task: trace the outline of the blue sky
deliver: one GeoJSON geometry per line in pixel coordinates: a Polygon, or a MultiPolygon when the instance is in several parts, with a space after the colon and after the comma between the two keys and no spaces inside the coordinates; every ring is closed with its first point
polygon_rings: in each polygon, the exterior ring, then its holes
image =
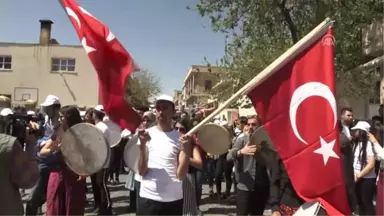
{"type": "MultiPolygon", "coordinates": [[[[224,55],[224,34],[211,32],[209,19],[201,18],[196,11],[187,10],[186,6],[194,6],[199,0],[78,0],[78,3],[109,27],[130,53],[140,67],[145,68],[158,75],[161,79],[163,92],[167,94],[173,94],[173,89],[181,89],[184,78],[190,65],[195,64],[204,64],[204,55],[213,64],[224,55]]],[[[52,30],[52,37],[58,40],[62,44],[80,44],[72,25],[57,0],[0,0],[0,23],[1,29],[0,42],[21,42],[36,43],[39,39],[39,19],[51,19],[54,23],[52,30]]]]}

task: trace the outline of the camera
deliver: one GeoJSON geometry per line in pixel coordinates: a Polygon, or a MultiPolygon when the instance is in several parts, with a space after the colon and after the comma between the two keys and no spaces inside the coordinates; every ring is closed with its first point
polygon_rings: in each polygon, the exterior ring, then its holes
{"type": "MultiPolygon", "coordinates": [[[[39,124],[40,125],[44,124],[44,116],[40,114],[34,115],[19,114],[15,113],[15,114],[8,115],[8,121],[10,121],[8,133],[9,134],[17,138],[20,143],[25,143],[26,137],[26,132],[30,122],[35,122],[39,124]]],[[[38,137],[42,136],[42,131],[40,130],[32,130],[30,127],[29,132],[29,134],[34,134],[38,137]]]]}

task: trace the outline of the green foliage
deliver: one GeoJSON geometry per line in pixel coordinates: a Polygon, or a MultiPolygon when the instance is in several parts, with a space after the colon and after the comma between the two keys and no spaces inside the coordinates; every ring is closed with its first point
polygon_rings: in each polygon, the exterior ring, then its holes
{"type": "Polygon", "coordinates": [[[161,86],[159,77],[152,73],[146,70],[141,70],[136,72],[135,72],[127,79],[126,88],[126,92],[125,97],[129,104],[135,107],[146,106],[150,106],[149,98],[153,97],[161,92],[161,86]]]}
{"type": "Polygon", "coordinates": [[[383,18],[383,0],[377,0],[200,0],[194,9],[202,16],[210,18],[213,31],[225,33],[227,40],[227,44],[225,48],[225,55],[219,64],[232,69],[222,75],[222,79],[226,80],[226,83],[215,89],[214,93],[219,100],[225,100],[266,67],[285,51],[320,23],[328,16],[335,21],[334,25],[335,47],[335,62],[339,95],[353,97],[357,97],[372,93],[372,84],[367,74],[359,73],[350,73],[349,71],[364,62],[362,54],[362,29],[372,22],[383,18]]]}

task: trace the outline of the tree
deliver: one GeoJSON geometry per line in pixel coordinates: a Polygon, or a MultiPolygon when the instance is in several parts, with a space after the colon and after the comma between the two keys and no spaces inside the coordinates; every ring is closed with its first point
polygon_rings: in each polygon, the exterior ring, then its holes
{"type": "Polygon", "coordinates": [[[369,74],[357,73],[351,73],[350,71],[365,61],[362,55],[362,29],[372,22],[383,18],[383,0],[234,0],[201,0],[194,9],[202,16],[209,17],[213,31],[225,33],[227,40],[227,44],[225,48],[225,55],[219,63],[223,66],[232,68],[221,77],[227,83],[214,90],[219,100],[224,100],[244,85],[285,51],[310,31],[327,17],[335,20],[335,28],[334,35],[336,39],[335,48],[335,62],[339,96],[357,97],[364,95],[372,94],[373,90],[369,74]]]}
{"type": "Polygon", "coordinates": [[[148,106],[150,105],[149,98],[153,97],[161,92],[161,86],[159,77],[145,69],[140,70],[135,72],[127,79],[126,87],[126,91],[125,98],[131,105],[135,107],[148,106]]]}

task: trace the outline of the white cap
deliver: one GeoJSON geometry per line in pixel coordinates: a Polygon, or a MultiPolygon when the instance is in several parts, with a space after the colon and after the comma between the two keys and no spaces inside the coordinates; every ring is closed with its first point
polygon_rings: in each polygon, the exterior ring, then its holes
{"type": "Polygon", "coordinates": [[[27,115],[35,115],[35,112],[30,110],[31,111],[27,111],[27,115]]]}
{"type": "Polygon", "coordinates": [[[6,116],[14,114],[13,113],[13,111],[9,108],[5,108],[1,110],[0,115],[2,116],[6,116]]]}
{"type": "Polygon", "coordinates": [[[61,104],[59,98],[56,96],[52,95],[48,95],[45,100],[41,105],[41,106],[45,107],[50,106],[56,104],[61,104]]]}
{"type": "Polygon", "coordinates": [[[95,110],[100,112],[104,112],[104,108],[103,105],[98,105],[96,106],[95,106],[94,110],[95,108],[95,110]]]}
{"type": "Polygon", "coordinates": [[[162,94],[164,95],[161,95],[156,98],[156,102],[161,101],[166,101],[171,103],[174,104],[173,97],[172,97],[168,95],[162,94]]]}
{"type": "Polygon", "coordinates": [[[124,129],[121,134],[121,137],[124,138],[128,138],[131,134],[131,132],[129,130],[125,129],[124,129]]]}
{"type": "Polygon", "coordinates": [[[219,124],[222,126],[227,126],[228,124],[228,122],[227,121],[223,121],[219,124]]]}
{"type": "Polygon", "coordinates": [[[221,125],[221,121],[219,119],[215,119],[214,121],[214,125],[215,124],[221,125]]]}
{"type": "Polygon", "coordinates": [[[355,130],[358,129],[368,132],[370,131],[370,127],[371,127],[369,123],[365,121],[358,121],[358,122],[355,126],[351,128],[351,130],[355,130]]]}
{"type": "Polygon", "coordinates": [[[103,119],[103,121],[108,121],[109,119],[109,117],[108,116],[104,116],[103,119]]]}

